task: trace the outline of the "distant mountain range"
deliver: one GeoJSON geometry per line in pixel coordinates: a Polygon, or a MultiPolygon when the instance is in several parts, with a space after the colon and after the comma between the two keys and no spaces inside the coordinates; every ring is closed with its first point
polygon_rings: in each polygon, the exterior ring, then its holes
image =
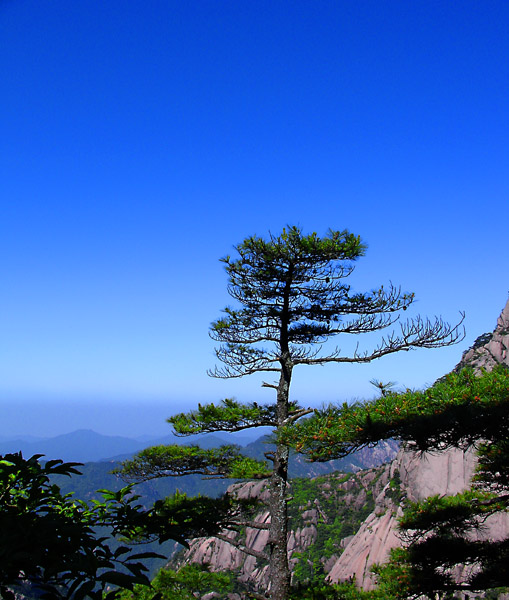
{"type": "Polygon", "coordinates": [[[128,458],[148,446],[163,444],[198,444],[203,447],[217,447],[226,443],[234,443],[241,445],[249,443],[252,439],[224,434],[206,434],[183,438],[170,434],[162,438],[150,439],[133,439],[128,437],[103,435],[90,430],[78,430],[73,432],[46,439],[41,439],[26,437],[8,440],[4,436],[0,443],[0,455],[21,451],[24,456],[31,456],[35,454],[42,454],[47,459],[61,459],[65,461],[86,462],[93,462],[111,460],[122,460],[128,458]]]}
{"type": "Polygon", "coordinates": [[[135,440],[118,436],[105,436],[90,430],[80,430],[67,434],[61,435],[48,439],[29,441],[21,439],[0,442],[0,454],[20,451],[26,456],[37,454],[42,454],[48,459],[62,459],[66,461],[73,461],[82,462],[103,460],[116,455],[134,453],[143,448],[143,444],[135,440]]]}
{"type": "MultiPolygon", "coordinates": [[[[372,448],[365,448],[354,452],[346,458],[333,460],[325,462],[309,462],[303,455],[291,452],[289,464],[289,478],[302,477],[315,477],[336,471],[345,472],[353,472],[380,466],[394,459],[399,449],[399,444],[393,440],[384,440],[372,448]]],[[[270,441],[270,436],[262,436],[243,448],[243,453],[258,460],[264,460],[265,452],[274,451],[275,447],[270,441]]]]}

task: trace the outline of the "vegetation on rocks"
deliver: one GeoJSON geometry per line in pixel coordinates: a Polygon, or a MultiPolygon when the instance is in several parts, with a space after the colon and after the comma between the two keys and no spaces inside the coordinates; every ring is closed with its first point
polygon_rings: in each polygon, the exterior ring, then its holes
{"type": "Polygon", "coordinates": [[[373,489],[376,482],[371,480],[365,474],[337,474],[311,479],[296,479],[291,481],[291,499],[289,503],[289,523],[292,531],[310,524],[316,528],[316,540],[301,551],[292,554],[292,558],[298,560],[293,568],[292,583],[296,585],[311,583],[326,574],[325,565],[333,557],[338,557],[343,551],[342,540],[356,533],[361,524],[374,508],[373,489]],[[312,517],[306,519],[302,518],[311,513],[312,517]]]}

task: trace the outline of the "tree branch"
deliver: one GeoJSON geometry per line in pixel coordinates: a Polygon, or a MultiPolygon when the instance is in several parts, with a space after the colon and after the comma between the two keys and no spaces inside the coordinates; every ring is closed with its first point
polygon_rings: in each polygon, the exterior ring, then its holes
{"type": "Polygon", "coordinates": [[[292,414],[283,422],[283,426],[285,426],[293,423],[305,415],[313,413],[315,411],[312,409],[302,409],[292,414]]]}
{"type": "Polygon", "coordinates": [[[262,386],[261,387],[267,388],[278,389],[278,385],[276,384],[271,384],[266,382],[262,382],[262,386]]]}
{"type": "Polygon", "coordinates": [[[219,368],[217,366],[212,370],[208,370],[207,375],[214,378],[226,379],[235,378],[240,378],[246,375],[252,374],[260,372],[274,372],[279,373],[281,369],[274,367],[263,367],[243,368],[243,366],[239,366],[238,368],[225,367],[219,368]]]}
{"type": "Polygon", "coordinates": [[[438,318],[433,324],[429,320],[423,321],[420,317],[401,325],[401,336],[392,334],[386,338],[382,338],[380,345],[371,352],[358,353],[357,349],[352,356],[339,356],[340,350],[338,349],[328,356],[312,358],[308,357],[296,358],[293,364],[322,365],[328,363],[366,363],[393,353],[419,348],[433,348],[444,347],[455,344],[463,339],[466,331],[460,327],[464,319],[465,314],[461,312],[461,321],[453,328],[438,318]]]}
{"type": "Polygon", "coordinates": [[[269,556],[265,553],[259,552],[247,547],[239,542],[224,535],[220,533],[217,533],[213,536],[222,541],[229,543],[240,551],[244,553],[252,556],[261,560],[268,560],[269,556]]]}

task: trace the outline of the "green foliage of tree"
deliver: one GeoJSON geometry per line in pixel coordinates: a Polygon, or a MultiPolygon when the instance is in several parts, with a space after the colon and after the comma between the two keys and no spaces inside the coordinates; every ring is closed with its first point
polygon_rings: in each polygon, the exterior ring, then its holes
{"type": "Polygon", "coordinates": [[[206,477],[221,477],[250,478],[254,476],[267,476],[268,472],[263,462],[243,456],[238,446],[231,445],[218,448],[204,449],[198,446],[182,446],[176,445],[171,445],[150,447],[138,453],[135,458],[124,462],[119,470],[123,477],[131,481],[138,482],[164,477],[200,474],[206,477]]]}
{"type": "MultiPolygon", "coordinates": [[[[359,237],[347,231],[330,231],[322,239],[315,233],[306,236],[298,227],[290,227],[278,236],[271,235],[266,239],[255,236],[249,237],[235,247],[236,257],[227,256],[223,260],[229,280],[228,291],[237,307],[225,307],[223,316],[212,323],[210,335],[217,342],[216,355],[222,366],[214,368],[209,375],[222,378],[236,378],[257,373],[272,374],[277,380],[273,382],[264,382],[262,386],[276,391],[276,399],[272,405],[243,404],[229,398],[218,405],[199,405],[198,410],[172,417],[169,421],[179,435],[219,431],[239,431],[251,427],[270,426],[276,432],[289,428],[312,410],[299,406],[289,398],[294,367],[301,365],[313,366],[334,363],[365,363],[396,352],[418,348],[434,348],[455,343],[461,338],[462,332],[439,319],[432,322],[418,317],[404,322],[399,320],[399,312],[409,309],[415,296],[391,285],[366,292],[354,292],[345,280],[354,270],[354,262],[365,254],[365,246],[359,237]],[[324,343],[338,335],[356,335],[388,329],[375,348],[343,355],[338,348],[327,353],[324,343]]],[[[287,500],[289,444],[279,437],[274,451],[265,454],[271,464],[269,482],[269,505],[270,517],[269,542],[265,553],[256,553],[258,558],[268,557],[270,568],[270,597],[274,600],[287,600],[290,592],[290,575],[287,556],[288,519],[287,500]]],[[[201,468],[204,475],[239,476],[238,458],[228,447],[224,452],[228,460],[218,465],[216,455],[212,459],[203,451],[201,468]]],[[[180,474],[174,463],[180,451],[184,464],[186,460],[182,447],[176,447],[169,462],[157,464],[162,451],[156,451],[153,468],[161,474],[180,474]]],[[[247,470],[251,476],[267,477],[267,467],[262,461],[257,468],[252,462],[247,470]]],[[[188,456],[191,472],[196,472],[197,455],[188,456]]],[[[151,467],[144,465],[145,472],[152,477],[151,467]]]]}
{"type": "Polygon", "coordinates": [[[242,429],[252,427],[254,422],[261,426],[269,426],[273,427],[276,420],[275,406],[261,406],[256,403],[243,404],[233,399],[224,399],[218,404],[198,405],[198,410],[187,413],[178,414],[170,418],[169,421],[180,435],[187,435],[199,433],[208,433],[220,431],[238,431],[242,429]]]}
{"type": "Polygon", "coordinates": [[[135,504],[137,497],[130,495],[130,486],[114,493],[103,490],[103,501],[95,501],[91,506],[68,495],[61,495],[59,487],[50,481],[53,475],[79,475],[76,464],[54,460],[41,464],[38,454],[26,460],[18,453],[0,457],[0,595],[6,599],[14,599],[16,591],[30,589],[31,593],[44,594],[47,598],[79,600],[86,597],[100,599],[107,588],[112,586],[131,587],[136,583],[148,584],[143,560],[154,555],[145,553],[133,553],[131,548],[121,546],[113,550],[109,545],[107,537],[97,537],[95,527],[105,527],[115,536],[126,538],[138,535],[147,513],[135,504]]]}
{"type": "MultiPolygon", "coordinates": [[[[352,448],[360,448],[376,444],[379,440],[391,438],[405,442],[409,448],[421,451],[441,451],[455,447],[464,449],[477,444],[482,455],[493,457],[495,451],[502,451],[509,420],[505,398],[508,390],[506,368],[502,365],[478,378],[471,369],[464,369],[459,373],[451,373],[431,387],[423,391],[408,390],[402,393],[389,392],[375,400],[327,407],[314,411],[313,417],[280,432],[280,440],[293,445],[312,460],[329,460],[333,458],[341,458],[352,452],[352,448]],[[484,439],[491,441],[487,446],[479,442],[484,439]]],[[[506,464],[498,476],[490,470],[483,477],[506,477],[506,464]]]]}
{"type": "Polygon", "coordinates": [[[392,570],[401,570],[397,597],[446,597],[456,591],[495,590],[509,585],[509,539],[487,540],[479,536],[488,517],[509,511],[509,370],[503,365],[477,376],[470,368],[450,374],[425,391],[390,392],[375,400],[350,406],[332,407],[316,412],[315,416],[283,433],[286,443],[292,441],[315,460],[327,459],[331,455],[342,456],[352,448],[372,444],[388,436],[402,440],[411,448],[421,451],[440,452],[452,448],[475,448],[478,454],[478,466],[470,489],[457,495],[445,497],[434,496],[417,503],[408,503],[399,525],[407,548],[394,553],[391,562],[377,571],[382,580],[394,579],[390,574],[392,570]],[[459,565],[467,566],[467,578],[459,584],[454,577],[454,569],[459,565]]]}
{"type": "Polygon", "coordinates": [[[56,477],[80,476],[79,463],[65,463],[59,459],[41,463],[41,454],[27,459],[18,453],[0,457],[0,594],[2,598],[13,599],[16,592],[55,599],[78,600],[84,598],[101,599],[108,589],[108,596],[115,596],[120,588],[132,589],[135,584],[148,586],[146,560],[164,557],[153,552],[133,552],[137,544],[156,540],[160,543],[170,539],[187,546],[186,540],[193,537],[213,535],[222,525],[210,516],[215,514],[221,522],[221,515],[251,514],[253,507],[249,501],[232,506],[229,497],[217,499],[199,496],[192,497],[179,493],[156,502],[147,510],[140,505],[131,484],[116,491],[99,490],[100,499],[93,499],[90,503],[74,498],[72,494],[62,494],[59,486],[54,481],[56,477]]]}

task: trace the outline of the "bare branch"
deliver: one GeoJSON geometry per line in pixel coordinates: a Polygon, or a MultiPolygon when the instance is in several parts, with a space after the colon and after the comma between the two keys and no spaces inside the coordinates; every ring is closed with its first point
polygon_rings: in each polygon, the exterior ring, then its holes
{"type": "Polygon", "coordinates": [[[269,556],[265,553],[260,552],[256,551],[225,535],[220,533],[215,533],[214,537],[230,544],[239,550],[244,553],[252,556],[261,560],[269,560],[269,556]]]}
{"type": "Polygon", "coordinates": [[[315,411],[312,409],[302,409],[292,414],[283,422],[283,426],[285,426],[293,423],[305,415],[313,413],[315,411]]]}
{"type": "Polygon", "coordinates": [[[212,370],[208,370],[207,373],[210,377],[217,378],[225,379],[234,378],[240,378],[246,375],[252,374],[260,372],[274,372],[279,373],[280,369],[276,367],[267,367],[263,368],[261,367],[249,369],[239,366],[238,368],[226,367],[218,368],[217,366],[212,370]]]}
{"type": "Polygon", "coordinates": [[[352,356],[339,356],[339,349],[324,357],[308,358],[297,358],[294,364],[321,365],[328,363],[367,363],[371,361],[393,353],[419,348],[435,348],[453,345],[464,339],[465,332],[461,325],[464,319],[464,313],[461,313],[461,321],[453,327],[438,318],[433,322],[417,317],[401,325],[401,335],[392,334],[387,337],[382,338],[380,345],[371,352],[359,353],[356,348],[352,356]]]}
{"type": "Polygon", "coordinates": [[[268,388],[272,388],[277,390],[278,389],[278,385],[274,384],[270,384],[266,382],[262,382],[262,386],[260,387],[268,388]]]}

